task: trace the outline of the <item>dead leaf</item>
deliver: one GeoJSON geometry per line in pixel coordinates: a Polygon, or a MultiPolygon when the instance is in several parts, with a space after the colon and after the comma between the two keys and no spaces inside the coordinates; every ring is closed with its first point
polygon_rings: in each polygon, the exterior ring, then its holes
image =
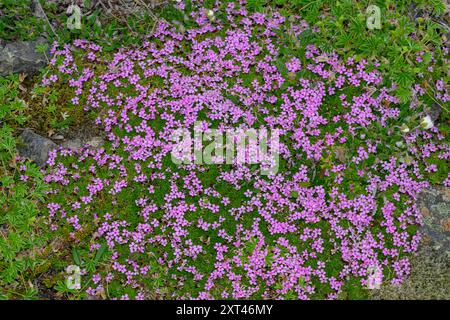
{"type": "Polygon", "coordinates": [[[346,149],[343,147],[339,146],[334,148],[335,155],[338,160],[343,163],[345,163],[346,159],[345,152],[346,154],[346,149]]]}
{"type": "Polygon", "coordinates": [[[443,228],[445,232],[450,231],[450,218],[446,218],[448,219],[444,219],[441,224],[442,224],[443,228]]]}

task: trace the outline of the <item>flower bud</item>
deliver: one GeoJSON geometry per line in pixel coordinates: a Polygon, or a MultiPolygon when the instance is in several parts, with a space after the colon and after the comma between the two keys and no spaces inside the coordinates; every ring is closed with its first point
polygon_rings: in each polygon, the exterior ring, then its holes
{"type": "Polygon", "coordinates": [[[292,82],[294,82],[296,78],[296,74],[293,72],[288,72],[287,75],[288,80],[292,82]]]}
{"type": "Polygon", "coordinates": [[[206,14],[210,21],[215,21],[214,11],[209,9],[206,14]]]}
{"type": "Polygon", "coordinates": [[[404,157],[400,157],[399,159],[401,163],[406,163],[404,164],[410,165],[412,163],[413,159],[411,156],[407,155],[404,157]]]}
{"type": "Polygon", "coordinates": [[[408,126],[404,124],[400,127],[400,131],[403,133],[408,133],[410,130],[408,126]]]}
{"type": "Polygon", "coordinates": [[[420,123],[420,126],[424,129],[426,130],[432,128],[434,125],[432,120],[430,116],[428,115],[422,119],[420,123]]]}

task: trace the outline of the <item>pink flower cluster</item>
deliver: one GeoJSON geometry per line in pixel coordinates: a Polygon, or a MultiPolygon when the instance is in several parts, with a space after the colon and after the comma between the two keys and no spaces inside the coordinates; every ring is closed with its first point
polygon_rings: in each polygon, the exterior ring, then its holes
{"type": "MultiPolygon", "coordinates": [[[[110,57],[101,57],[101,48],[80,39],[73,44],[85,53],[85,60],[95,64],[78,64],[70,47],[53,47],[55,74],[43,81],[50,86],[58,79],[67,79],[74,92],[73,102],[98,115],[95,123],[102,127],[109,142],[97,150],[87,147],[78,152],[61,149],[51,154],[45,179],[53,188],[48,206],[52,228],[66,230],[85,247],[107,243],[111,257],[108,268],[98,266],[87,294],[96,294],[113,281],[121,284],[115,298],[148,298],[150,290],[163,297],[208,299],[217,298],[337,298],[348,280],[356,277],[363,285],[391,276],[393,284],[401,282],[409,270],[408,255],[416,250],[421,238],[416,229],[422,219],[413,199],[429,184],[422,170],[427,159],[436,155],[449,160],[449,146],[438,141],[444,139],[436,128],[426,132],[419,129],[397,138],[407,140],[409,150],[416,156],[407,164],[393,151],[387,156],[378,156],[386,144],[373,128],[389,131],[400,125],[400,106],[390,87],[383,87],[382,75],[365,60],[343,60],[335,53],[326,54],[310,44],[303,56],[284,57],[280,50],[284,45],[277,35],[286,21],[280,14],[248,13],[244,7],[230,2],[224,13],[229,29],[217,19],[210,20],[203,9],[190,14],[198,26],[182,33],[166,22],[160,22],[151,37],[138,48],[123,48],[110,57]],[[282,166],[277,174],[262,176],[249,165],[218,166],[192,165],[174,166],[170,161],[170,152],[174,148],[170,134],[179,128],[191,128],[199,119],[208,127],[224,129],[264,127],[280,130],[282,166]],[[281,56],[288,71],[288,76],[278,66],[281,56]],[[375,280],[368,278],[375,267],[377,271],[375,280]],[[125,287],[134,290],[135,296],[130,296],[125,287]],[[335,154],[344,149],[344,158],[335,154]],[[428,142],[419,146],[418,140],[428,142]]],[[[308,25],[300,21],[290,28],[298,36],[308,25]]]]}

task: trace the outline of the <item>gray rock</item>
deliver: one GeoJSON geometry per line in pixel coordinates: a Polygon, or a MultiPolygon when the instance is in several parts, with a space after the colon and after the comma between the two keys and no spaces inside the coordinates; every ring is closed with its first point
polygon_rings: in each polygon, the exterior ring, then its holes
{"type": "Polygon", "coordinates": [[[18,146],[18,151],[20,156],[28,158],[33,161],[41,167],[45,167],[48,156],[49,151],[50,151],[58,146],[52,141],[33,132],[32,130],[27,129],[23,131],[20,137],[22,141],[18,146]]]}
{"type": "Polygon", "coordinates": [[[418,198],[418,206],[422,213],[424,225],[419,229],[424,235],[424,245],[428,245],[441,252],[445,257],[450,257],[450,188],[446,187],[434,187],[423,191],[418,198]]]}
{"type": "Polygon", "coordinates": [[[369,294],[372,300],[426,300],[435,299],[450,300],[450,228],[450,188],[439,186],[422,191],[417,200],[417,204],[422,214],[424,225],[419,228],[424,237],[419,250],[416,256],[412,257],[411,262],[411,273],[401,285],[393,285],[386,282],[380,289],[374,290],[370,290],[369,294]]]}
{"type": "Polygon", "coordinates": [[[434,102],[430,108],[428,108],[427,115],[429,115],[433,122],[437,122],[441,113],[442,113],[442,108],[437,104],[435,103],[434,102]]]}
{"type": "Polygon", "coordinates": [[[100,137],[99,136],[95,136],[90,138],[86,139],[75,138],[64,142],[61,145],[62,147],[78,151],[84,146],[89,146],[95,149],[99,148],[104,144],[104,140],[100,137]]]}
{"type": "Polygon", "coordinates": [[[42,9],[42,8],[37,1],[39,0],[32,0],[30,6],[30,8],[35,16],[40,19],[45,19],[45,14],[42,9]]]}
{"type": "MultiPolygon", "coordinates": [[[[38,38],[37,40],[27,41],[21,41],[13,42],[0,46],[0,76],[5,76],[14,73],[22,73],[31,74],[35,73],[40,69],[47,65],[47,58],[45,54],[36,52],[36,46],[49,43],[43,38],[38,38]]],[[[47,48],[47,56],[49,56],[49,48],[47,48]]]]}
{"type": "Polygon", "coordinates": [[[66,141],[61,144],[62,147],[73,150],[78,151],[82,148],[83,144],[82,140],[78,138],[74,138],[76,139],[73,139],[66,141]]]}
{"type": "Polygon", "coordinates": [[[50,137],[55,140],[63,140],[64,138],[64,136],[62,135],[57,135],[50,137]]]}
{"type": "Polygon", "coordinates": [[[419,251],[416,256],[411,259],[411,275],[400,285],[394,285],[387,283],[383,284],[380,289],[373,290],[369,290],[370,298],[374,300],[450,300],[450,276],[449,272],[450,266],[450,260],[428,246],[423,246],[419,251]]]}
{"type": "Polygon", "coordinates": [[[100,137],[98,136],[90,138],[87,142],[86,140],[86,144],[96,149],[101,147],[104,143],[104,140],[100,137]]]}

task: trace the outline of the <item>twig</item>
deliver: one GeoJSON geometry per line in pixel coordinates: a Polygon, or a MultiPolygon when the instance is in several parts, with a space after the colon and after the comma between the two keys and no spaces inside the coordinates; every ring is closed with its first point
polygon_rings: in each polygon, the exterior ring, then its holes
{"type": "Polygon", "coordinates": [[[33,0],[36,6],[40,12],[44,17],[46,21],[53,33],[56,37],[59,41],[60,39],[58,35],[51,24],[43,8],[40,3],[40,0],[33,0]]]}
{"type": "MultiPolygon", "coordinates": [[[[103,10],[108,11],[108,9],[104,3],[103,4],[102,0],[98,0],[98,1],[97,5],[98,3],[105,9],[103,10]]],[[[111,10],[113,8],[110,7],[109,9],[111,10]]]]}
{"type": "MultiPolygon", "coordinates": [[[[428,90],[425,90],[425,91],[430,98],[444,110],[447,112],[449,112],[449,110],[444,106],[439,103],[434,97],[434,96],[429,93],[428,90]]],[[[434,89],[427,83],[425,83],[426,86],[430,89],[431,89],[432,92],[435,93],[434,89]]]]}
{"type": "MultiPolygon", "coordinates": [[[[166,19],[156,16],[145,2],[141,0],[135,0],[140,3],[144,6],[145,6],[148,12],[152,19],[154,19],[156,24],[159,21],[157,20],[161,20],[172,26],[174,25],[166,20],[166,19]]],[[[163,2],[156,4],[159,5],[163,5],[167,3],[163,1],[163,2]]]]}

